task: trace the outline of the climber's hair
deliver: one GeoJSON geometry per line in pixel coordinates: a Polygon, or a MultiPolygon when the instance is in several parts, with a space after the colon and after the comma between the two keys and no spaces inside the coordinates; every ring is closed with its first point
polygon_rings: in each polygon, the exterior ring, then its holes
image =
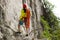
{"type": "Polygon", "coordinates": [[[24,7],[23,9],[26,14],[26,9],[24,7]]]}

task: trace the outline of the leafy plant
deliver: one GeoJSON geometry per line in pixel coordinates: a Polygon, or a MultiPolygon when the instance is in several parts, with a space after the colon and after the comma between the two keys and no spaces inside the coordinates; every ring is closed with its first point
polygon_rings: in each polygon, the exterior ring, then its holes
{"type": "Polygon", "coordinates": [[[43,8],[42,6],[43,10],[43,15],[41,17],[41,22],[43,29],[43,35],[46,39],[47,37],[47,40],[59,40],[60,38],[60,29],[59,25],[60,21],[59,23],[58,19],[54,14],[52,10],[53,10],[54,6],[55,5],[53,5],[46,0],[44,0],[43,3],[43,8]]]}

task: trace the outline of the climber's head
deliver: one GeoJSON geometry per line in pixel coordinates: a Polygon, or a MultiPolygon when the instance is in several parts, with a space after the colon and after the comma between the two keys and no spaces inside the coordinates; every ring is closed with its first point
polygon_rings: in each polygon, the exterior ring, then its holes
{"type": "Polygon", "coordinates": [[[23,8],[27,8],[27,5],[25,4],[23,4],[23,8]]]}

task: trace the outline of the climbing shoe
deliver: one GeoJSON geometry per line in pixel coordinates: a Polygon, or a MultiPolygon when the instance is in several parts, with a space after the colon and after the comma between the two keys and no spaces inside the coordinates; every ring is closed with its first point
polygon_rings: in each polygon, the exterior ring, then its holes
{"type": "Polygon", "coordinates": [[[20,32],[15,32],[20,34],[22,33],[20,32]]]}
{"type": "Polygon", "coordinates": [[[28,36],[28,34],[25,35],[28,36]]]}

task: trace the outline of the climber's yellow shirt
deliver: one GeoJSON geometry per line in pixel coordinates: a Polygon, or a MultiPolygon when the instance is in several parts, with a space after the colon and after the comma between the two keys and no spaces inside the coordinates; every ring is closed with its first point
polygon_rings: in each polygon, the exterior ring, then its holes
{"type": "Polygon", "coordinates": [[[21,12],[20,21],[21,19],[21,18],[26,17],[26,14],[22,8],[21,12]]]}

